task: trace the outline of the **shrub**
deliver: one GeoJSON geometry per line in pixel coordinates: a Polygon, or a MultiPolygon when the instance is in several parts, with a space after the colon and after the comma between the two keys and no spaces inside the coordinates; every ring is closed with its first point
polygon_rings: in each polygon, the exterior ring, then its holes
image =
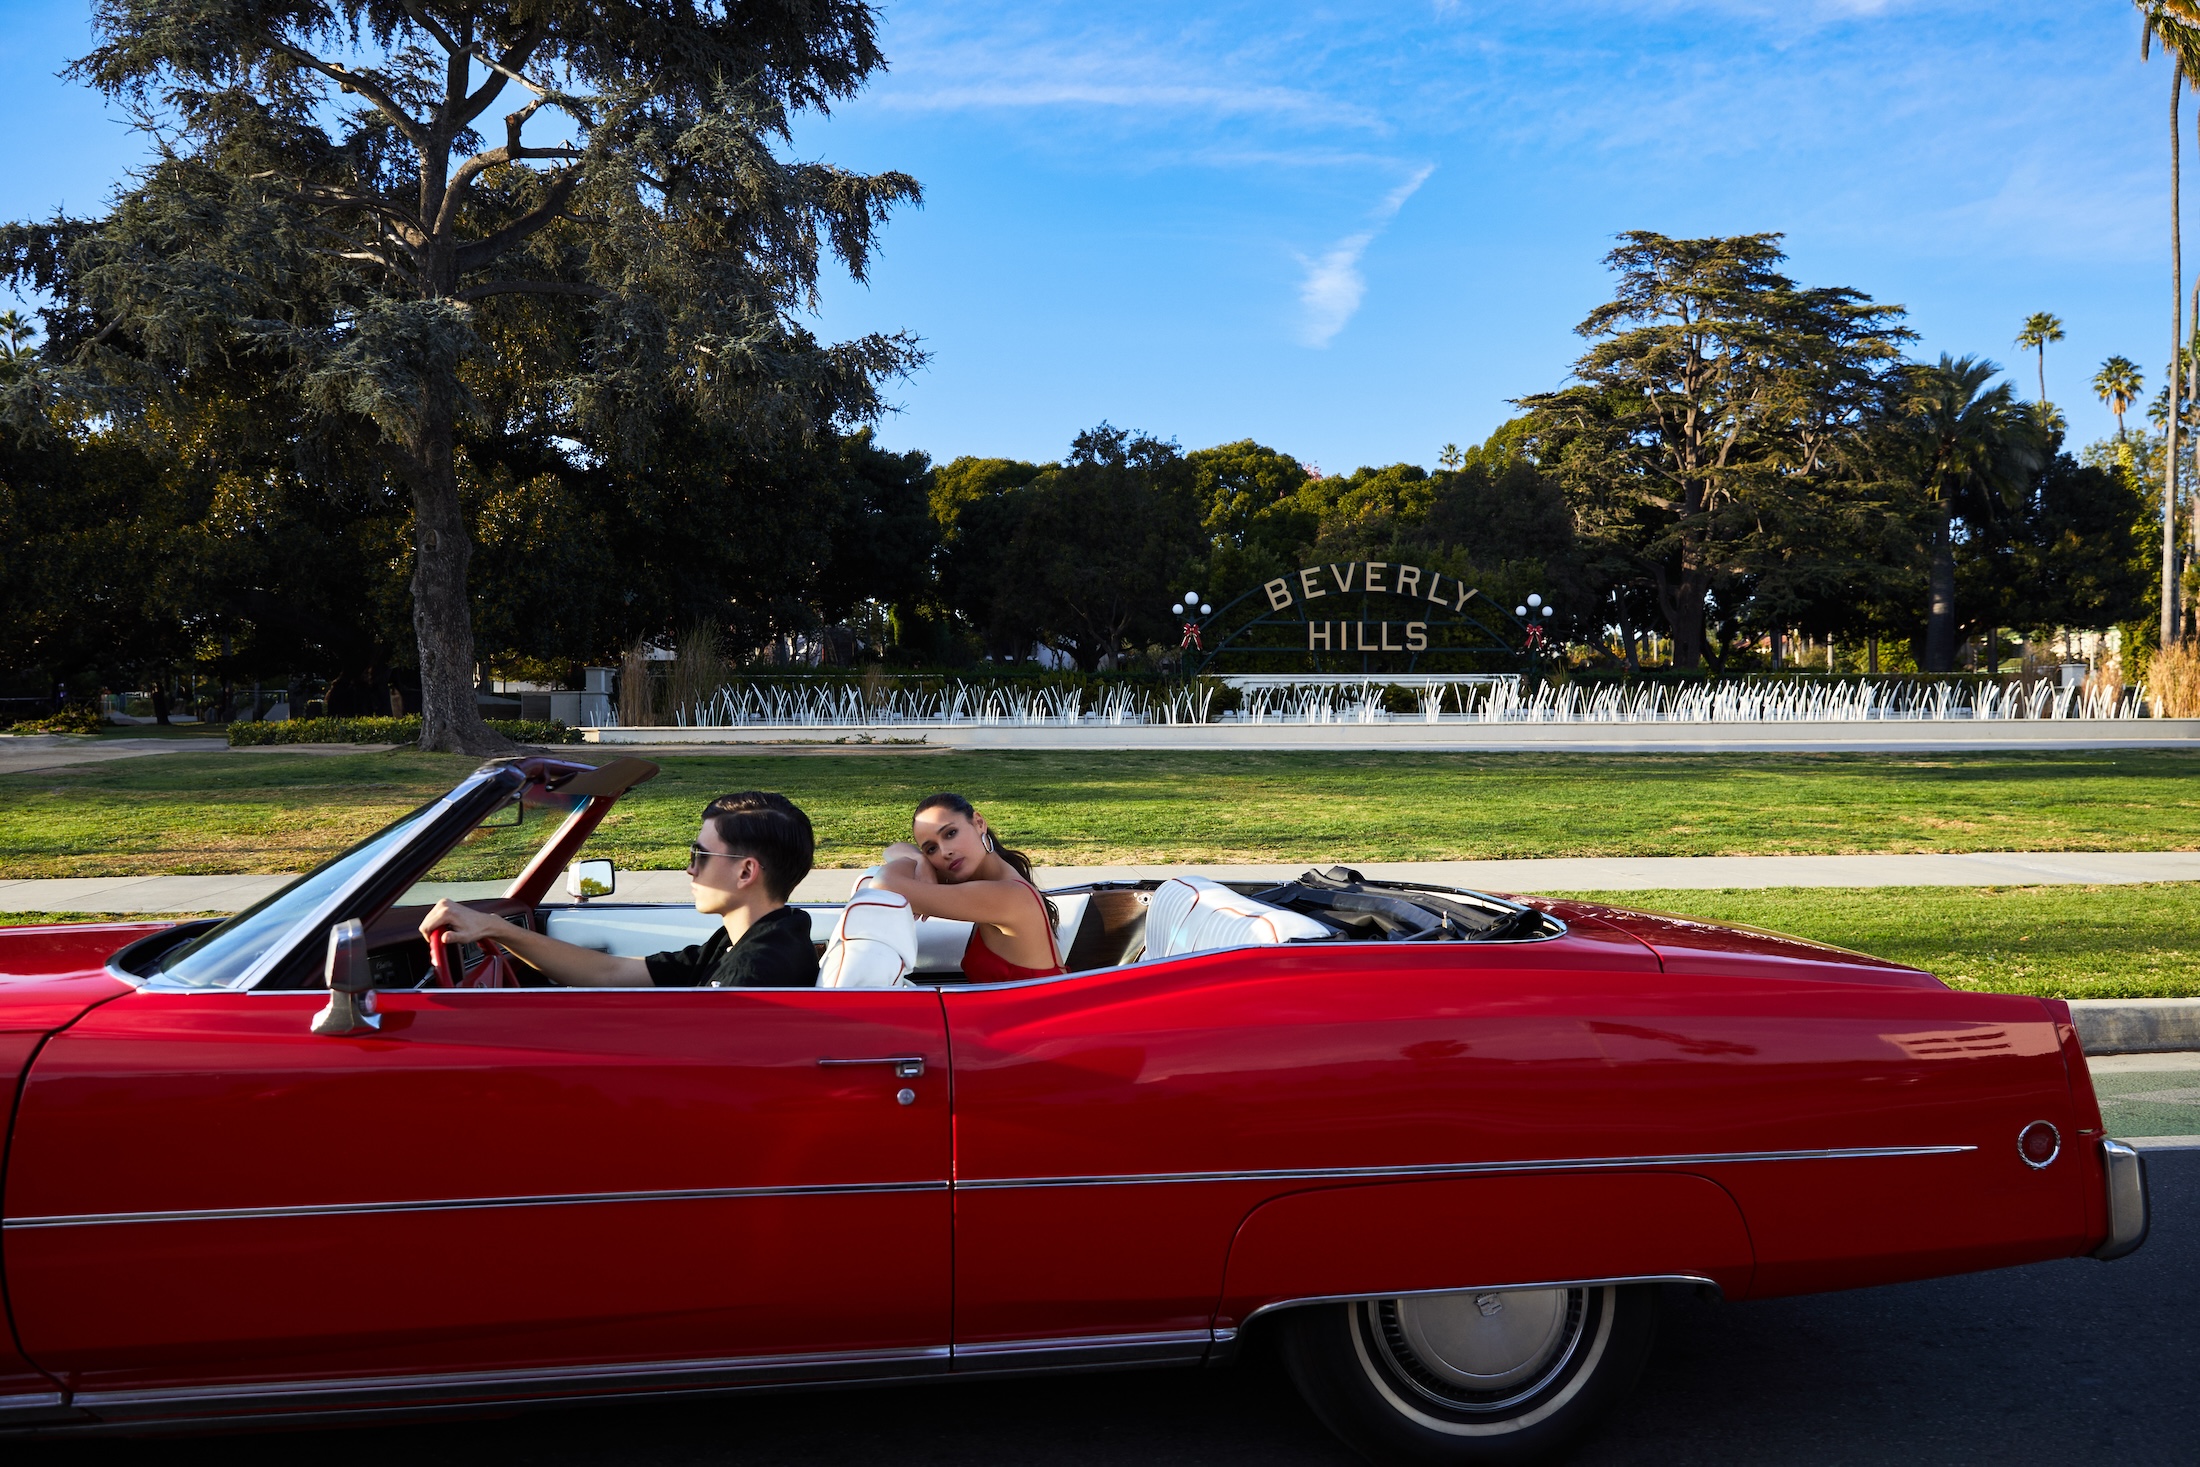
{"type": "Polygon", "coordinates": [[[87,704],[70,704],[54,714],[43,718],[15,723],[9,731],[20,734],[41,733],[82,734],[97,734],[107,725],[104,716],[95,706],[87,704]]]}
{"type": "Polygon", "coordinates": [[[2147,698],[2156,717],[2200,718],[2200,648],[2188,640],[2153,654],[2146,675],[2147,698]]]}
{"type": "MultiPolygon", "coordinates": [[[[414,715],[402,717],[351,717],[300,719],[274,722],[243,722],[230,724],[227,738],[232,748],[295,744],[355,743],[414,743],[420,737],[421,719],[414,715]]],[[[488,720],[490,728],[519,743],[542,745],[580,743],[580,731],[558,722],[535,720],[488,720]]]]}

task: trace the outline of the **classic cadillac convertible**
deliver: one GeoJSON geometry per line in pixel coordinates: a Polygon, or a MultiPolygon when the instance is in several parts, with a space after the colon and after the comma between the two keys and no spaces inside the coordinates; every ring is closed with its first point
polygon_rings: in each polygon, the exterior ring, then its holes
{"type": "Polygon", "coordinates": [[[1767,934],[1595,906],[1372,881],[1340,867],[1273,885],[1121,881],[1055,891],[1066,976],[986,986],[954,970],[966,934],[872,901],[813,908],[825,984],[805,989],[562,989],[491,944],[431,952],[416,930],[425,904],[512,852],[475,906],[570,940],[635,955],[698,940],[713,918],[616,900],[616,875],[582,851],[608,810],[655,767],[528,758],[485,766],[442,797],[229,921],[16,929],[0,941],[0,1071],[7,1078],[0,1426],[35,1431],[357,1416],[918,1377],[1220,1361],[1267,1333],[1321,1418],[1372,1457],[1424,1461],[1507,1460],[1557,1449],[1624,1394],[1647,1357],[1660,1286],[1685,1285],[1744,1300],[2135,1249],[2147,1227],[2141,1159],[2107,1138],[2066,1007],[2052,1000],[1955,992],[1915,969],[1767,934]]]}

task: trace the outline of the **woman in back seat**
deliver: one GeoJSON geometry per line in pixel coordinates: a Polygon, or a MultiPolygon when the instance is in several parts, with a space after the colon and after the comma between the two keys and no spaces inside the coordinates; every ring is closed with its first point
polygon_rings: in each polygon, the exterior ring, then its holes
{"type": "Polygon", "coordinates": [[[1055,939],[1053,907],[1031,882],[1029,858],[1000,844],[981,815],[961,794],[939,793],[920,801],[913,820],[913,842],[898,842],[886,849],[875,884],[906,897],[916,915],[974,923],[962,961],[963,974],[973,982],[996,982],[1057,976],[1066,971],[1055,939]]]}

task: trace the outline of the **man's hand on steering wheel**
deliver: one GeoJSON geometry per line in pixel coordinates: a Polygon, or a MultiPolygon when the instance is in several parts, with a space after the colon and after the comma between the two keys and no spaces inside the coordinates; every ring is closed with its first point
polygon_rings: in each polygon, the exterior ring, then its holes
{"type": "Polygon", "coordinates": [[[419,930],[424,937],[438,929],[444,930],[451,939],[461,943],[478,944],[484,939],[497,940],[512,932],[512,923],[443,898],[422,919],[419,930]]]}

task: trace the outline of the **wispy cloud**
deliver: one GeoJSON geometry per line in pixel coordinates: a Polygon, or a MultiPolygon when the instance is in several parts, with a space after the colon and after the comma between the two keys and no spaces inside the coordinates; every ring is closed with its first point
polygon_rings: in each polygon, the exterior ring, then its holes
{"type": "Polygon", "coordinates": [[[1304,273],[1299,296],[1303,312],[1299,337],[1307,347],[1325,348],[1356,312],[1365,295],[1366,282],[1359,266],[1366,250],[1435,169],[1426,164],[1384,198],[1363,229],[1344,238],[1316,257],[1300,257],[1304,273]]]}
{"type": "Polygon", "coordinates": [[[1385,130],[1386,124],[1375,109],[1318,86],[1276,79],[1278,68],[1208,35],[1088,24],[1071,33],[1037,30],[1027,15],[1020,24],[912,25],[899,39],[894,71],[876,93],[877,106],[912,112],[1106,110],[1163,119],[1262,120],[1318,129],[1385,130]]]}

